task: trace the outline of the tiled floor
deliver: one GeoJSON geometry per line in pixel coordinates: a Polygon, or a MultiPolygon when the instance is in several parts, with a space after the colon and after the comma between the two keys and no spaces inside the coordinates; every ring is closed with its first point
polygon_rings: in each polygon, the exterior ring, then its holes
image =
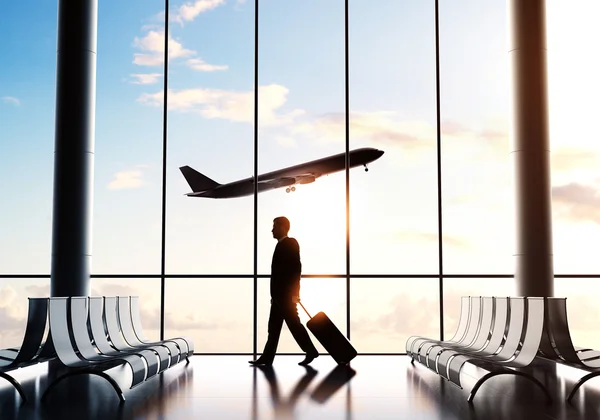
{"type": "MultiPolygon", "coordinates": [[[[105,380],[97,377],[81,376],[69,378],[54,389],[44,404],[39,400],[47,385],[48,365],[44,364],[17,372],[14,376],[21,380],[30,401],[22,406],[18,395],[4,380],[0,379],[0,419],[228,419],[260,420],[267,419],[330,419],[351,420],[402,419],[528,419],[600,419],[600,378],[593,379],[580,389],[571,406],[565,402],[565,396],[583,372],[549,363],[542,363],[536,367],[536,377],[546,385],[554,397],[554,403],[548,406],[541,392],[524,379],[512,376],[494,377],[483,385],[470,406],[467,402],[468,389],[459,389],[417,363],[413,367],[406,356],[358,356],[352,363],[352,369],[337,368],[331,357],[322,356],[313,362],[311,369],[296,365],[302,356],[277,356],[272,370],[257,369],[248,365],[249,356],[193,356],[189,365],[182,363],[134,389],[125,391],[126,401],[121,405],[115,392],[105,380]]],[[[472,367],[463,376],[470,385],[483,373],[472,367]]],[[[127,379],[126,368],[115,368],[122,381],[127,379]]]]}

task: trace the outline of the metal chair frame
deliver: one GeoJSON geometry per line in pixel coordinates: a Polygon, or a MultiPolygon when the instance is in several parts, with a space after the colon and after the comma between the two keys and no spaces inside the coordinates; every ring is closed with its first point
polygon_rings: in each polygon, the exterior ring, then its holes
{"type": "Polygon", "coordinates": [[[567,298],[544,297],[545,311],[545,323],[544,333],[538,357],[590,372],[579,379],[567,397],[567,401],[570,402],[580,387],[589,380],[600,375],[600,352],[592,349],[574,346],[571,337],[569,329],[566,302],[567,298]]]}
{"type": "Polygon", "coordinates": [[[0,378],[4,378],[14,387],[21,397],[23,403],[27,402],[27,397],[20,383],[7,373],[14,370],[50,360],[56,357],[50,336],[46,331],[48,320],[48,301],[44,298],[28,298],[28,318],[22,343],[20,347],[0,350],[0,378]]]}
{"type": "MultiPolygon", "coordinates": [[[[483,377],[479,378],[471,390],[467,400],[470,404],[480,387],[490,378],[504,374],[510,374],[523,377],[531,381],[543,391],[548,401],[553,402],[548,391],[539,380],[527,373],[511,369],[528,366],[535,358],[540,346],[544,324],[544,298],[528,297],[510,297],[507,311],[503,311],[503,304],[498,305],[495,299],[483,298],[480,314],[477,321],[480,325],[469,324],[463,346],[452,343],[447,346],[442,342],[421,348],[419,362],[462,389],[459,373],[467,362],[489,371],[483,377]],[[506,327],[502,328],[506,318],[506,327]]],[[[474,319],[472,311],[470,319],[474,319]]]]}

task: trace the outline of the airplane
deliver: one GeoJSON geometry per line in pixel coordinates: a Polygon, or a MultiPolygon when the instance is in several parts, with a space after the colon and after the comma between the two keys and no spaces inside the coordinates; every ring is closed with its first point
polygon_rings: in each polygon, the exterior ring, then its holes
{"type": "MultiPolygon", "coordinates": [[[[313,182],[321,176],[345,170],[345,152],[327,157],[292,166],[260,175],[256,178],[258,179],[257,192],[262,192],[278,188],[286,187],[286,193],[295,191],[295,184],[308,184],[313,182]]],[[[217,199],[242,197],[254,194],[254,177],[251,177],[225,184],[220,184],[188,166],[183,166],[179,168],[193,192],[184,194],[189,197],[200,197],[217,199]]],[[[349,167],[365,166],[365,171],[368,171],[367,164],[379,159],[385,152],[374,148],[359,148],[349,152],[349,167]]]]}

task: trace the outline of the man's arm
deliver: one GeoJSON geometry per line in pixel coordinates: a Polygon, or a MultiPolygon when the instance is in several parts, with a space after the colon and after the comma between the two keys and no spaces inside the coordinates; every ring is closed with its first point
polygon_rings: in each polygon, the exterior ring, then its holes
{"type": "Polygon", "coordinates": [[[288,271],[291,277],[299,279],[301,274],[301,265],[299,245],[296,239],[291,238],[288,240],[289,246],[287,256],[287,265],[288,271]]]}
{"type": "Polygon", "coordinates": [[[288,284],[290,288],[289,290],[293,297],[299,297],[299,293],[301,273],[301,263],[300,256],[299,245],[296,239],[291,238],[287,241],[289,247],[287,251],[286,271],[288,274],[288,284]]]}

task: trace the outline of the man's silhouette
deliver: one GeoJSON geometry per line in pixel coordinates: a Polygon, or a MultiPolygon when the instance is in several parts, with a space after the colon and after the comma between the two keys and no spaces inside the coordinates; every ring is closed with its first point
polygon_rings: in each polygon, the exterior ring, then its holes
{"type": "Polygon", "coordinates": [[[290,221],[284,217],[276,217],[273,222],[272,236],[279,241],[275,248],[272,261],[270,290],[271,298],[271,305],[268,326],[268,338],[261,356],[257,360],[248,362],[253,365],[272,365],[276,352],[284,320],[299,346],[306,354],[305,359],[298,365],[308,365],[318,356],[318,352],[311,340],[307,331],[300,321],[297,309],[300,291],[301,263],[300,258],[299,245],[296,239],[287,237],[290,227],[290,221]]]}

